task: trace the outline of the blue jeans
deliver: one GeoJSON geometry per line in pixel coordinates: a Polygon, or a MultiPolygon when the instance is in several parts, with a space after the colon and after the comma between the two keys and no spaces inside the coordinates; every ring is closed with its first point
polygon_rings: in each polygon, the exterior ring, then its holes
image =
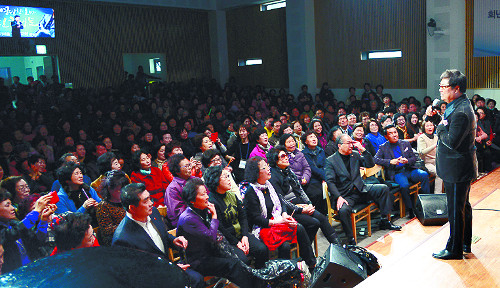
{"type": "Polygon", "coordinates": [[[413,209],[413,205],[409,193],[410,181],[413,183],[421,182],[421,193],[425,194],[429,194],[430,192],[429,176],[427,172],[419,169],[414,169],[410,171],[404,171],[395,175],[393,180],[400,185],[401,191],[405,205],[408,209],[413,209]]]}

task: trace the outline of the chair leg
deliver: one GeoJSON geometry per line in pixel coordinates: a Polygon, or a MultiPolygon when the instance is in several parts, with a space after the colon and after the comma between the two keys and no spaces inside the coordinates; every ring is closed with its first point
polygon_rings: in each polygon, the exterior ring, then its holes
{"type": "Polygon", "coordinates": [[[371,222],[371,207],[369,207],[368,210],[367,220],[368,236],[371,236],[372,235],[371,222]]]}
{"type": "Polygon", "coordinates": [[[357,238],[356,223],[356,219],[354,214],[351,214],[351,220],[353,235],[355,241],[357,244],[357,238]]]}
{"type": "Polygon", "coordinates": [[[400,211],[400,218],[406,217],[405,216],[405,206],[402,196],[401,191],[399,195],[400,211]]]}
{"type": "Polygon", "coordinates": [[[317,234],[315,236],[314,243],[315,257],[318,257],[319,254],[318,249],[317,234]]]}

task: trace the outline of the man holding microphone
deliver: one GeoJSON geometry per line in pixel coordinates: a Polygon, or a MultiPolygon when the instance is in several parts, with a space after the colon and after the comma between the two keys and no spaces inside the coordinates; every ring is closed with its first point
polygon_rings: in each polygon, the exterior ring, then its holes
{"type": "Polygon", "coordinates": [[[463,258],[463,252],[471,253],[472,223],[472,210],[469,200],[471,181],[477,177],[477,168],[476,149],[474,143],[476,131],[476,122],[473,109],[466,95],[466,76],[459,71],[454,69],[443,72],[439,86],[440,98],[448,104],[442,119],[436,130],[438,137],[436,157],[437,175],[443,179],[445,191],[447,196],[448,214],[450,226],[450,235],[445,249],[433,254],[434,258],[446,260],[463,258]]]}

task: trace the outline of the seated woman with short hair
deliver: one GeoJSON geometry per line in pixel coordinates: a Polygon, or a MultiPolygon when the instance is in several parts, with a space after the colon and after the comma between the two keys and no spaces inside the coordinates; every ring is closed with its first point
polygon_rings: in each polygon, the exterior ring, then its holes
{"type": "Polygon", "coordinates": [[[309,267],[314,267],[316,263],[309,238],[304,227],[288,214],[287,207],[280,197],[279,197],[269,179],[271,178],[271,172],[269,166],[264,158],[256,156],[249,159],[245,169],[245,178],[250,184],[246,189],[244,196],[244,206],[246,210],[249,224],[253,235],[262,240],[270,250],[278,249],[278,258],[288,259],[290,256],[290,242],[298,241],[301,256],[309,267]],[[270,241],[269,236],[277,236],[277,241],[270,241]]]}
{"type": "Polygon", "coordinates": [[[80,248],[97,247],[100,245],[95,237],[93,229],[91,225],[92,218],[87,214],[76,212],[78,213],[69,213],[58,216],[55,220],[54,226],[54,230],[56,246],[51,254],[51,256],[67,251],[80,248]]]}
{"type": "Polygon", "coordinates": [[[246,213],[242,203],[231,189],[230,171],[220,166],[208,167],[205,172],[203,178],[210,193],[209,197],[209,201],[215,205],[220,224],[219,229],[228,241],[235,249],[234,249],[239,258],[246,264],[249,264],[250,260],[247,256],[253,256],[255,259],[255,268],[261,268],[269,258],[267,247],[253,235],[248,232],[248,223],[246,213]]]}

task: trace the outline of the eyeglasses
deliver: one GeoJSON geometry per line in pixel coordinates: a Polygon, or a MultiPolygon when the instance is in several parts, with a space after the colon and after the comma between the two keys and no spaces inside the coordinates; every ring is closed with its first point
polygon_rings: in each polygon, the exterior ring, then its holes
{"type": "Polygon", "coordinates": [[[439,88],[445,89],[446,88],[451,87],[451,85],[443,85],[439,84],[439,88]]]}
{"type": "Polygon", "coordinates": [[[289,156],[285,153],[281,154],[278,156],[280,159],[284,159],[288,157],[289,156]]]}
{"type": "Polygon", "coordinates": [[[22,185],[24,186],[19,186],[18,190],[19,189],[21,191],[25,191],[30,190],[30,189],[28,185],[22,185]]]}

